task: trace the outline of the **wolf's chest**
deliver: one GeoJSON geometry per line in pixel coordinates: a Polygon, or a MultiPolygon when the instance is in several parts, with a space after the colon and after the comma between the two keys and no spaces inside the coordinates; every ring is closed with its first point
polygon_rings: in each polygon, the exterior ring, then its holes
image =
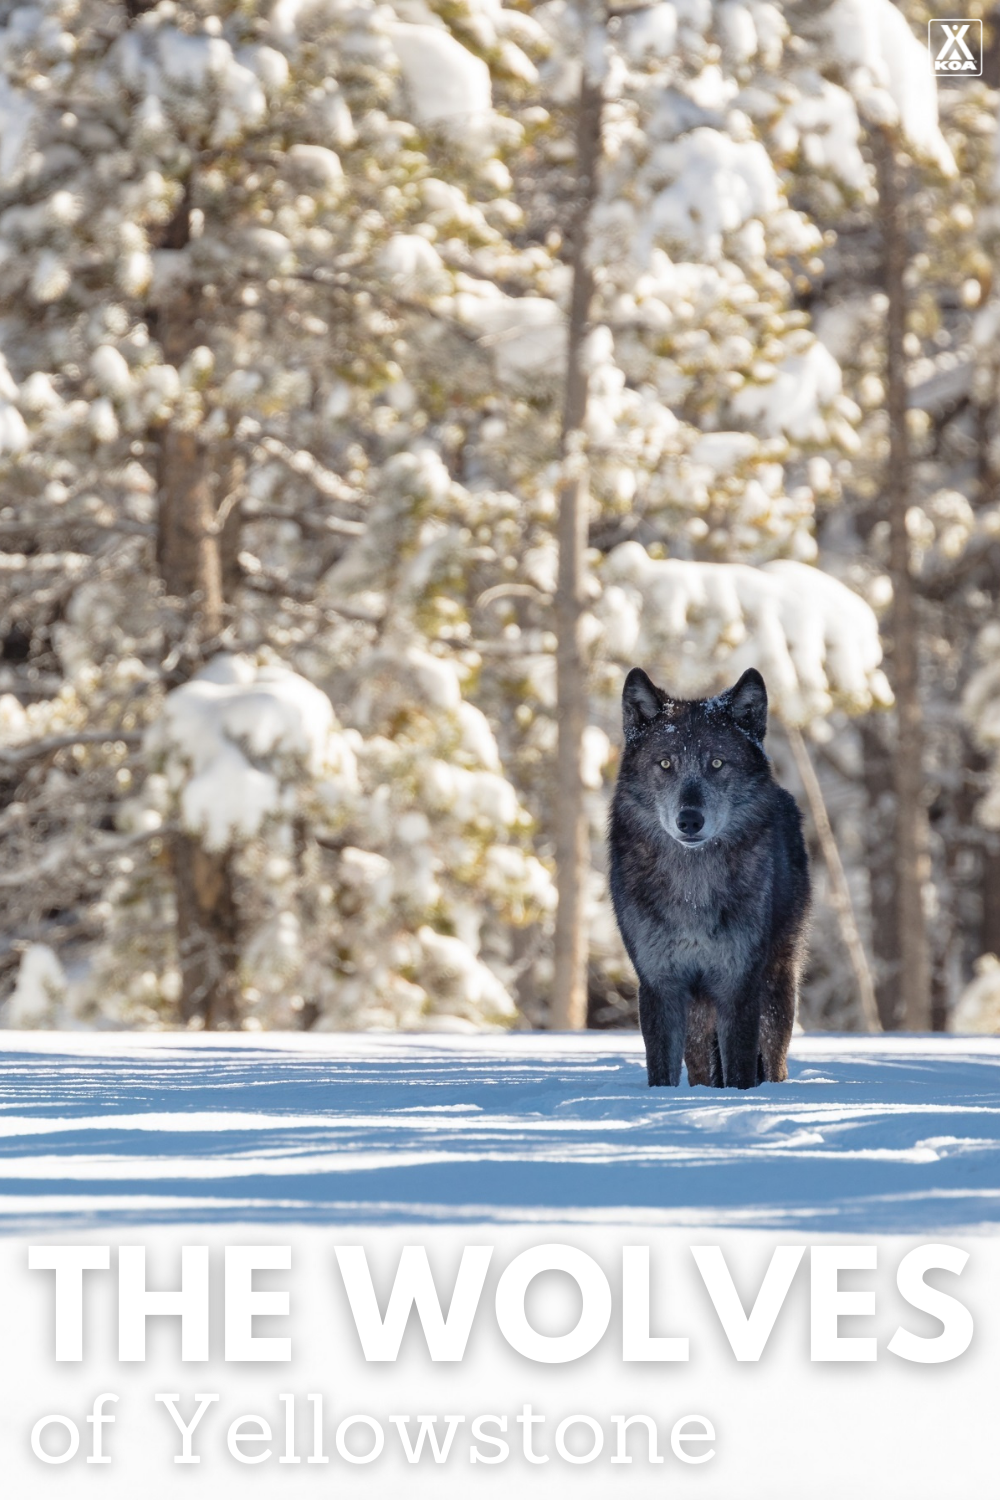
{"type": "Polygon", "coordinates": [[[709,956],[717,954],[730,943],[734,925],[734,915],[722,899],[699,903],[692,894],[690,901],[683,898],[657,902],[655,896],[634,913],[630,923],[637,939],[645,946],[678,954],[709,956]]]}
{"type": "Polygon", "coordinates": [[[672,974],[692,977],[742,968],[750,949],[764,941],[769,919],[769,893],[766,877],[751,894],[727,878],[723,870],[693,865],[680,876],[648,883],[639,898],[629,902],[621,914],[623,931],[637,969],[649,976],[672,974]]]}

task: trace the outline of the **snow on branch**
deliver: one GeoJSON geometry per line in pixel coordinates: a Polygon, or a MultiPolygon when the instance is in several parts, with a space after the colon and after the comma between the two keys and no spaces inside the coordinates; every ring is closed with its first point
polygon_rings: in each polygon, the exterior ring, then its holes
{"type": "Polygon", "coordinates": [[[859,408],[842,393],[842,369],[822,342],[814,341],[803,352],[791,354],[774,368],[767,383],[748,383],[733,396],[733,411],[741,418],[755,423],[765,436],[786,435],[795,442],[823,444],[838,440],[851,452],[858,446],[850,424],[860,416],[859,408]]]}
{"type": "Polygon", "coordinates": [[[712,689],[721,678],[733,680],[746,668],[753,665],[763,672],[775,710],[787,723],[803,725],[830,712],[836,705],[857,713],[893,701],[881,664],[882,653],[876,618],[868,604],[835,578],[805,564],[781,559],[757,569],[746,565],[651,559],[639,544],[628,541],[610,553],[604,567],[605,592],[595,611],[603,626],[605,650],[625,663],[641,662],[661,672],[672,689],[683,696],[698,696],[712,689]]]}
{"type": "Polygon", "coordinates": [[[165,20],[162,25],[128,29],[114,44],[109,60],[128,91],[156,102],[145,106],[144,119],[148,132],[165,131],[166,121],[162,106],[179,114],[197,107],[205,111],[209,145],[216,148],[240,140],[246,132],[262,125],[268,115],[268,93],[282,89],[289,75],[285,59],[269,47],[246,47],[234,52],[229,42],[218,34],[184,32],[165,20]]]}
{"type": "Polygon", "coordinates": [[[16,984],[3,1009],[3,1026],[12,1029],[42,1029],[60,1025],[67,997],[68,986],[66,976],[58,957],[51,947],[38,943],[28,944],[22,953],[16,984]]]}
{"type": "Polygon", "coordinates": [[[550,299],[536,296],[510,297],[492,283],[461,275],[457,279],[458,291],[452,299],[441,299],[441,306],[450,310],[458,322],[474,331],[481,345],[492,353],[498,382],[506,389],[522,391],[548,386],[562,378],[565,367],[567,331],[566,319],[558,305],[550,299]]]}
{"type": "MultiPolygon", "coordinates": [[[[22,416],[15,405],[19,395],[18,387],[10,374],[5,357],[0,352],[0,454],[14,454],[22,452],[28,444],[28,432],[22,416]]],[[[0,139],[4,133],[4,121],[2,100],[0,96],[0,139]]]]}
{"type": "Polygon", "coordinates": [[[464,47],[442,27],[395,23],[390,30],[416,122],[443,127],[456,143],[474,147],[486,145],[489,140],[492,115],[492,89],[488,66],[464,47]]]}
{"type": "Polygon", "coordinates": [[[145,748],[162,762],[172,791],[179,796],[182,823],[211,849],[222,849],[256,834],[268,817],[293,810],[295,783],[324,783],[334,795],[352,793],[357,783],[354,754],[341,734],[327,696],[299,675],[283,667],[256,667],[248,658],[219,655],[193,679],[167,695],[161,718],[148,731],[145,748]]]}
{"type": "Polygon", "coordinates": [[[914,36],[904,15],[891,0],[838,0],[825,12],[824,23],[832,50],[864,118],[875,124],[898,125],[911,148],[950,177],[957,174],[956,162],[939,126],[936,82],[925,39],[914,36]]]}
{"type": "Polygon", "coordinates": [[[763,146],[756,141],[739,142],[712,128],[702,127],[658,149],[655,165],[671,182],[652,202],[650,225],[654,234],[714,260],[721,255],[723,236],[742,227],[748,220],[776,213],[783,201],[777,176],[763,146]]]}
{"type": "Polygon", "coordinates": [[[0,180],[6,184],[15,178],[21,167],[40,113],[36,100],[26,89],[16,87],[9,77],[0,75],[0,180]]]}

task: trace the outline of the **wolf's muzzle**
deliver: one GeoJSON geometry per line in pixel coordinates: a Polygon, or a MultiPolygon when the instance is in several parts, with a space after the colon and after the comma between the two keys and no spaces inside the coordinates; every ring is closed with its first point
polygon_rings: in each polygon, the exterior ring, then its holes
{"type": "Polygon", "coordinates": [[[677,815],[676,821],[678,829],[684,839],[693,840],[700,834],[704,826],[705,819],[702,810],[686,807],[681,809],[677,815]]]}

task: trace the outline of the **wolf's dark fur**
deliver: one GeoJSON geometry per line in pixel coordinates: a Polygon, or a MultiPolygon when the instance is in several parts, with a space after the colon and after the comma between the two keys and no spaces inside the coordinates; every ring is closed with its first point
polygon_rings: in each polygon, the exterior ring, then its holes
{"type": "Polygon", "coordinates": [[[786,1058],[792,1029],[810,893],[808,865],[799,811],[793,797],[776,783],[762,745],[767,725],[767,695],[762,677],[752,668],[716,699],[674,701],[637,667],[628,673],[623,692],[624,750],[611,811],[609,837],[611,893],[620,930],[640,981],[639,1008],[650,1085],[678,1085],[683,1057],[691,1084],[744,1088],[787,1078],[786,1058]]]}

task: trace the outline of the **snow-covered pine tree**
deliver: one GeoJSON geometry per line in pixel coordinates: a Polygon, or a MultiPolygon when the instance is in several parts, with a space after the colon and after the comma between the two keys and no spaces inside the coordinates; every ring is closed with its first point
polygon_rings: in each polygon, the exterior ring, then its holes
{"type": "MultiPolygon", "coordinates": [[[[582,39],[579,10],[561,0],[527,10],[484,3],[189,5],[135,12],[87,0],[9,14],[5,43],[2,263],[6,527],[25,540],[7,574],[8,697],[4,700],[12,928],[22,940],[59,942],[79,972],[44,1014],[116,1024],[373,1025],[472,1025],[548,1014],[555,812],[557,496],[584,459],[590,485],[581,639],[591,693],[582,751],[593,864],[587,876],[592,989],[611,994],[627,977],[600,874],[604,767],[612,764],[622,668],[639,658],[678,693],[707,692],[753,661],[766,671],[778,712],[795,725],[888,701],[875,620],[865,601],[815,564],[814,513],[854,451],[857,410],[796,296],[802,279],[821,275],[822,234],[789,200],[789,144],[770,125],[812,94],[794,80],[795,40],[776,6],[681,0],[609,16],[600,28],[604,128],[586,249],[594,286],[584,350],[588,392],[582,442],[561,455],[582,39]],[[189,852],[197,909],[184,917],[178,843],[189,852]],[[192,930],[212,962],[186,973],[192,930]]],[[[804,103],[795,139],[821,142],[829,125],[804,103]]]]}
{"type": "MultiPolygon", "coordinates": [[[[863,411],[859,448],[843,478],[844,500],[820,527],[821,559],[879,606],[888,581],[910,581],[919,691],[908,695],[909,713],[920,714],[919,732],[895,733],[893,716],[868,716],[856,731],[840,729],[824,760],[829,795],[844,808],[840,842],[855,845],[857,886],[870,892],[871,932],[884,1024],[902,1024],[901,948],[898,868],[902,861],[923,888],[908,927],[926,926],[930,948],[930,1006],[923,1023],[944,1026],[977,954],[995,946],[996,904],[989,901],[996,850],[972,812],[982,768],[954,706],[970,673],[976,633],[995,610],[997,583],[992,535],[996,497],[988,480],[989,378],[987,313],[978,309],[992,281],[997,76],[942,84],[935,99],[926,53],[928,5],[835,5],[810,14],[798,7],[805,43],[799,64],[814,69],[813,97],[839,99],[826,133],[827,155],[794,138],[797,199],[831,238],[824,275],[804,289],[818,333],[841,363],[849,391],[863,411]],[[905,367],[909,477],[902,516],[897,488],[896,573],[891,566],[886,479],[901,472],[887,451],[884,205],[878,202],[877,154],[886,169],[885,130],[893,136],[906,316],[894,362],[905,367]],[[929,845],[921,870],[894,838],[897,806],[910,809],[913,836],[929,845]],[[899,795],[898,771],[919,779],[919,795],[899,795]],[[864,126],[844,134],[845,102],[864,126]]],[[[896,448],[903,433],[896,413],[896,448]]]]}
{"type": "Polygon", "coordinates": [[[27,678],[48,667],[60,686],[29,707],[6,700],[16,786],[11,884],[20,885],[24,936],[56,935],[71,911],[103,931],[87,1007],[113,1019],[295,1022],[295,1005],[330,1024],[394,1024],[442,1009],[458,1023],[510,1017],[510,998],[477,957],[483,921],[531,922],[551,906],[549,877],[525,847],[525,820],[483,717],[461,696],[471,666],[420,652],[421,570],[463,522],[437,447],[394,359],[393,314],[433,279],[432,216],[473,243],[497,237],[483,210],[504,221],[503,123],[491,114],[487,67],[441,30],[335,5],[259,9],[94,4],[19,12],[5,31],[8,115],[24,129],[7,133],[4,297],[11,366],[7,453],[9,493],[21,497],[4,518],[30,545],[10,566],[9,621],[24,640],[27,678]],[[266,665],[282,657],[304,664],[366,730],[349,821],[314,719],[288,712],[309,686],[266,665]],[[392,554],[388,594],[353,608],[343,570],[364,571],[354,538],[392,554]],[[234,763],[245,784],[267,785],[267,803],[228,823],[221,813],[234,763]],[[442,65],[454,86],[452,118],[439,121],[426,73],[442,65]],[[305,776],[321,791],[307,818],[290,785],[305,776]],[[30,855],[41,846],[59,878],[42,889],[30,855]],[[309,933],[296,906],[300,887],[313,918],[309,933]],[[259,734],[239,690],[251,686],[259,734]]]}

